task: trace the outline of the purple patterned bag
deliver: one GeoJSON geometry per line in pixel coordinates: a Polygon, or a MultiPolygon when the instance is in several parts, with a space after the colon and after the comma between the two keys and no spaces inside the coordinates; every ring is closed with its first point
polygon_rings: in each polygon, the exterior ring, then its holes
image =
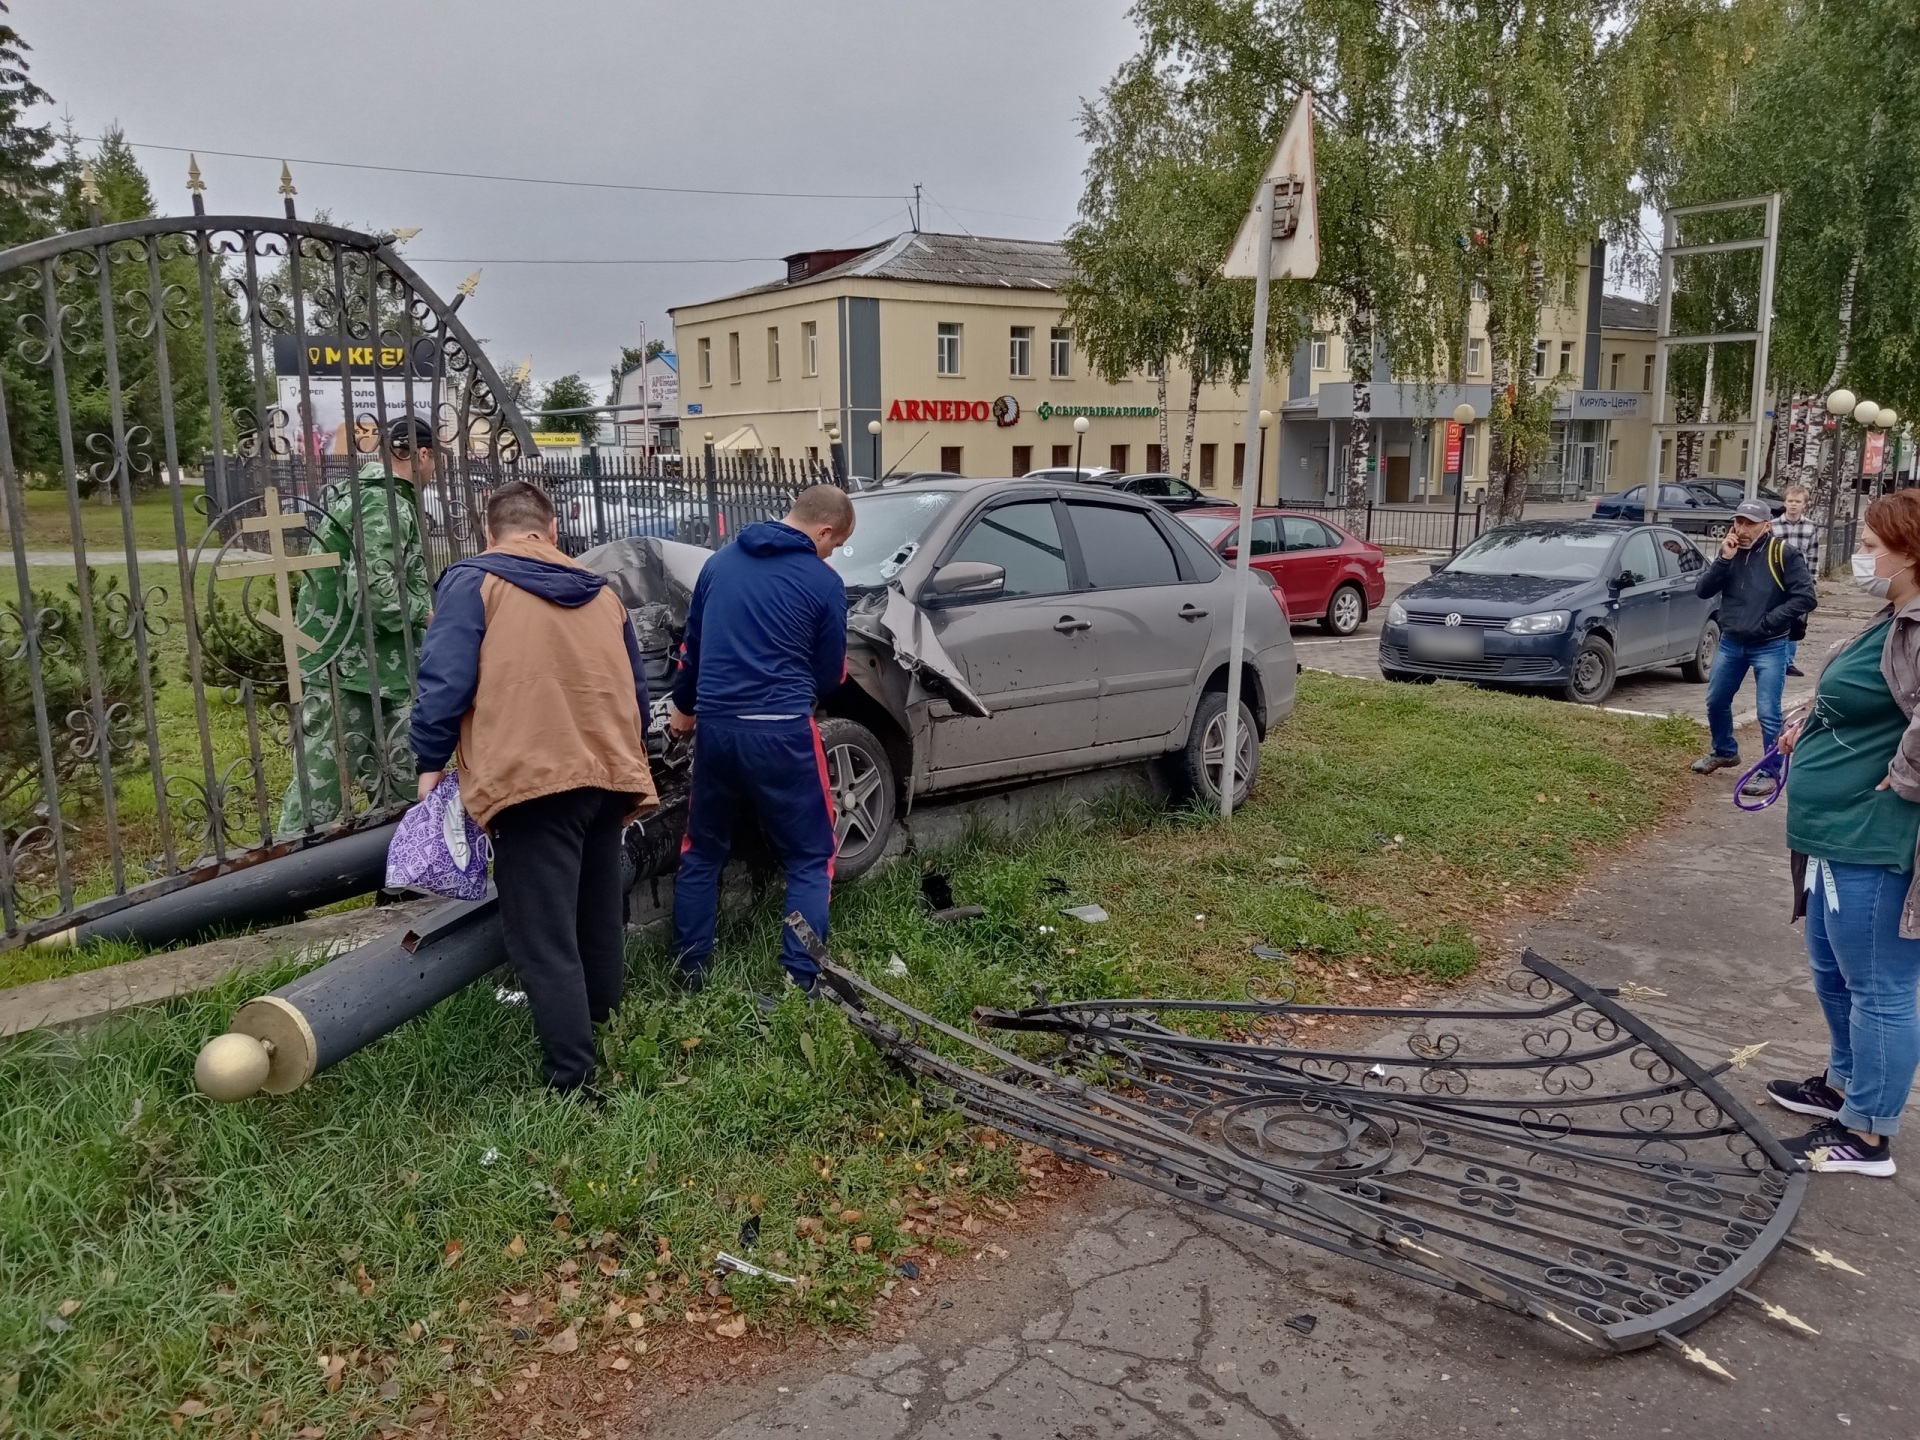
{"type": "Polygon", "coordinates": [[[391,840],[387,860],[386,883],[389,888],[410,888],[453,899],[476,900],[483,898],[487,890],[490,847],[484,831],[466,812],[460,795],[457,772],[450,769],[428,795],[404,814],[391,840]]]}

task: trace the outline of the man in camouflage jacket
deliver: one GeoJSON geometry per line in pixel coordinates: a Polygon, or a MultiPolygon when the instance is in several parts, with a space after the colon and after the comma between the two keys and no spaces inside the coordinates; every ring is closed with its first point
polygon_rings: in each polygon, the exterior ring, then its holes
{"type": "MultiPolygon", "coordinates": [[[[379,801],[410,798],[412,763],[407,741],[413,670],[429,614],[431,593],[422,546],[421,517],[415,490],[435,483],[435,453],[430,425],[417,417],[403,416],[388,429],[389,465],[374,459],[362,465],[357,479],[362,550],[355,551],[354,484],[330,486],[323,514],[313,528],[314,548],[340,556],[339,566],[307,572],[295,610],[295,625],[320,646],[301,657],[305,696],[297,718],[315,827],[350,814],[350,793],[356,786],[379,801]],[[361,604],[362,554],[368,610],[361,604]],[[368,616],[372,622],[372,664],[368,646],[368,616]]],[[[280,832],[304,831],[310,823],[297,771],[283,799],[280,832]]]]}

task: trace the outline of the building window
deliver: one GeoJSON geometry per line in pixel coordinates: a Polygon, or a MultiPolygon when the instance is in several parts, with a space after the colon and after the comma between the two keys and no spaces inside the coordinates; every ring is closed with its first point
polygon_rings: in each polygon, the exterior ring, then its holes
{"type": "Polygon", "coordinates": [[[1146,446],[1146,468],[1149,473],[1165,473],[1165,460],[1163,448],[1159,443],[1151,443],[1146,446]]]}
{"type": "Polygon", "coordinates": [[[1055,467],[1070,467],[1073,463],[1073,447],[1069,445],[1056,444],[1051,447],[1051,453],[1050,466],[1055,467]]]}
{"type": "Polygon", "coordinates": [[[1010,327],[1009,371],[1010,377],[1023,378],[1031,376],[1031,355],[1033,328],[1026,326],[1010,327]]]}
{"type": "Polygon", "coordinates": [[[1164,376],[1164,363],[1157,359],[1148,362],[1145,373],[1148,378],[1158,380],[1164,376]]]}
{"type": "Polygon", "coordinates": [[[1548,352],[1548,342],[1543,339],[1537,339],[1534,345],[1532,374],[1536,377],[1545,377],[1548,352]]]}
{"type": "Polygon", "coordinates": [[[1311,346],[1311,370],[1323,371],[1329,368],[1329,335],[1323,332],[1313,334],[1311,346]]]}
{"type": "Polygon", "coordinates": [[[1130,473],[1129,458],[1130,446],[1123,444],[1110,445],[1109,464],[1112,469],[1123,474],[1130,473]]]}
{"type": "Polygon", "coordinates": [[[1671,473],[1672,440],[1668,438],[1661,441],[1659,462],[1658,467],[1660,477],[1664,478],[1671,473]]]}
{"type": "Polygon", "coordinates": [[[1211,489],[1216,484],[1216,465],[1217,445],[1210,443],[1200,445],[1200,486],[1211,489]]]}
{"type": "Polygon", "coordinates": [[[741,382],[741,348],[739,332],[728,332],[728,362],[730,382],[736,384],[741,382]]]}
{"type": "Polygon", "coordinates": [[[1467,374],[1478,375],[1484,373],[1485,355],[1485,340],[1481,337],[1470,337],[1467,343],[1467,374]]]}
{"type": "Polygon", "coordinates": [[[1644,357],[1643,368],[1643,379],[1642,388],[1643,392],[1651,393],[1654,387],[1655,365],[1655,358],[1652,354],[1644,357]]]}
{"type": "Polygon", "coordinates": [[[962,327],[959,323],[943,322],[937,325],[937,374],[944,376],[957,376],[961,374],[962,354],[961,345],[962,327]]]}
{"type": "Polygon", "coordinates": [[[1017,445],[1012,447],[1011,475],[1016,478],[1026,475],[1032,468],[1032,457],[1033,447],[1029,445],[1017,445]]]}
{"type": "Polygon", "coordinates": [[[818,323],[810,321],[802,324],[803,362],[805,375],[813,376],[818,374],[818,323]]]}
{"type": "Polygon", "coordinates": [[[699,385],[710,386],[713,382],[711,343],[710,338],[702,337],[696,341],[697,349],[699,385]]]}
{"type": "Polygon", "coordinates": [[[942,446],[940,450],[940,467],[942,471],[954,474],[962,474],[962,446],[942,446]]]}
{"type": "Polygon", "coordinates": [[[1574,342],[1564,341],[1560,344],[1559,365],[1559,375],[1571,375],[1574,347],[1574,342]]]}
{"type": "MultiPolygon", "coordinates": [[[[1602,489],[1611,489],[1611,481],[1616,469],[1619,443],[1617,439],[1610,438],[1607,445],[1606,460],[1606,471],[1602,478],[1602,489]]],[[[1615,356],[1616,361],[1622,357],[1615,356]]]]}
{"type": "Polygon", "coordinates": [[[1245,471],[1246,447],[1244,443],[1236,442],[1233,447],[1233,462],[1232,469],[1229,479],[1231,485],[1237,488],[1242,484],[1245,471]]]}
{"type": "Polygon", "coordinates": [[[806,447],[806,455],[809,462],[818,462],[819,458],[819,446],[810,445],[806,447]]]}
{"type": "MultiPolygon", "coordinates": [[[[1050,335],[1050,377],[1055,378],[1071,378],[1072,341],[1072,332],[1070,328],[1052,327],[1050,335]]],[[[1149,373],[1157,378],[1157,369],[1150,368],[1149,373]]]]}
{"type": "Polygon", "coordinates": [[[777,327],[769,327],[767,331],[767,367],[769,381],[778,381],[781,377],[781,361],[780,332],[777,327]]]}
{"type": "Polygon", "coordinates": [[[1474,475],[1476,467],[1477,433],[1475,427],[1467,427],[1463,430],[1461,456],[1461,475],[1463,479],[1474,475]]]}
{"type": "Polygon", "coordinates": [[[1622,365],[1626,357],[1623,353],[1614,353],[1610,360],[1608,389],[1613,390],[1618,390],[1622,365]]]}
{"type": "Polygon", "coordinates": [[[772,446],[769,452],[771,460],[778,461],[782,458],[781,447],[777,446],[772,446]]]}

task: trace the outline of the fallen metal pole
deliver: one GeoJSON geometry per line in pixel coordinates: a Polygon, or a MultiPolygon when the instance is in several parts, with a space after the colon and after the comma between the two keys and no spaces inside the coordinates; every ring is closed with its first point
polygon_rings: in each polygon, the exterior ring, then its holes
{"type": "Polygon", "coordinates": [[[399,1027],[507,960],[495,895],[476,902],[455,902],[436,911],[412,929],[391,932],[235,1010],[228,1033],[210,1039],[195,1061],[195,1083],[211,1099],[234,1102],[260,1092],[282,1095],[300,1087],[318,1073],[399,1027]]]}

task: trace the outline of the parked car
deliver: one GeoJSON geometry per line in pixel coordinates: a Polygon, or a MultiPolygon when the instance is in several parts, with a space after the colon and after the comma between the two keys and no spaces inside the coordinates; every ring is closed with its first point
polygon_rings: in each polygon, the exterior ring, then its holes
{"type": "Polygon", "coordinates": [[[1062,482],[1102,483],[1110,477],[1117,477],[1119,472],[1109,467],[1084,467],[1077,469],[1072,466],[1061,466],[1029,471],[1026,475],[1020,478],[1039,481],[1062,482]]]}
{"type": "MultiPolygon", "coordinates": [[[[1659,495],[1659,520],[1683,531],[1717,540],[1726,534],[1733,518],[1733,505],[1724,503],[1714,491],[1700,485],[1667,482],[1662,484],[1659,495]]],[[[1645,520],[1645,485],[1640,485],[1616,494],[1596,496],[1593,518],[1638,521],[1645,520]]]]}
{"type": "MultiPolygon", "coordinates": [[[[849,602],[848,680],[822,706],[819,725],[841,842],[835,875],[852,879],[880,859],[900,814],[924,797],[1158,757],[1179,792],[1215,804],[1222,781],[1229,637],[1236,577],[1197,536],[1150,502],[1099,488],[1022,479],[945,480],[855,495],[856,531],[830,561],[845,581],[849,602]]],[[[651,670],[663,670],[684,623],[686,597],[705,555],[669,541],[625,540],[582,556],[583,564],[608,575],[632,616],[651,670]]],[[[1268,576],[1261,574],[1249,595],[1236,795],[1249,795],[1257,775],[1259,739],[1291,712],[1297,666],[1286,617],[1268,576]]],[[[671,836],[650,853],[678,853],[671,836]]]]}
{"type": "MultiPolygon", "coordinates": [[[[1263,507],[1254,512],[1252,567],[1275,575],[1290,620],[1297,624],[1316,619],[1327,632],[1343,636],[1352,634],[1385,598],[1385,551],[1318,517],[1263,507]]],[[[1178,518],[1205,540],[1224,561],[1237,560],[1239,512],[1213,503],[1209,508],[1180,510],[1178,518]]]]}
{"type": "Polygon", "coordinates": [[[1125,493],[1140,495],[1170,509],[1219,504],[1217,497],[1209,497],[1179,477],[1162,472],[1148,472],[1098,477],[1094,483],[1107,484],[1125,493]]]}
{"type": "Polygon", "coordinates": [[[1718,599],[1701,600],[1694,591],[1705,560],[1691,538],[1669,525],[1635,526],[1601,520],[1508,524],[1484,534],[1399,596],[1389,608],[1379,651],[1382,674],[1389,680],[1453,678],[1547,688],[1571,700],[1595,705],[1605,699],[1621,674],[1678,664],[1687,681],[1706,682],[1719,640],[1718,599]]]}
{"type": "Polygon", "coordinates": [[[850,476],[846,488],[852,493],[859,493],[869,490],[892,488],[901,485],[926,481],[964,478],[954,472],[928,471],[890,472],[877,479],[864,476],[850,476]]]}
{"type": "MultiPolygon", "coordinates": [[[[1720,503],[1730,508],[1736,506],[1745,499],[1745,486],[1742,480],[1711,477],[1686,483],[1711,492],[1720,503]]],[[[1764,486],[1757,489],[1757,497],[1767,502],[1776,518],[1784,513],[1785,505],[1784,496],[1764,486]]]]}

